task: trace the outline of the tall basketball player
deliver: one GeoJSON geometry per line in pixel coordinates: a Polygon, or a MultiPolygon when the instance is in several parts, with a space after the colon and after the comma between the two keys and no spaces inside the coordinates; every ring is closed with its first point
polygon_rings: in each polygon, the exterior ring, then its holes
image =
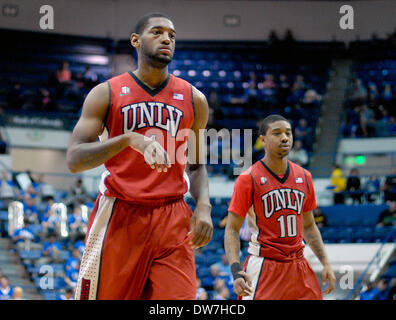
{"type": "Polygon", "coordinates": [[[67,154],[67,161],[71,172],[79,172],[104,164],[106,169],[99,187],[100,193],[90,216],[86,241],[86,249],[82,259],[75,299],[195,299],[196,289],[195,263],[193,249],[204,246],[211,240],[213,228],[210,214],[211,206],[209,201],[207,172],[202,160],[203,147],[198,143],[208,120],[208,106],[205,96],[189,83],[168,73],[168,65],[172,59],[175,48],[176,31],[172,22],[166,15],[155,13],[142,17],[137,23],[135,32],[131,36],[131,44],[138,52],[138,68],[132,72],[126,72],[96,86],[87,96],[82,109],[82,114],[73,131],[67,154]],[[197,206],[193,214],[182,198],[189,188],[197,206]],[[194,161],[186,162],[186,144],[191,142],[189,137],[195,136],[195,148],[188,151],[196,156],[194,161]]]}
{"type": "Polygon", "coordinates": [[[325,291],[326,295],[334,289],[335,283],[335,277],[328,259],[319,230],[314,221],[312,211],[316,206],[315,194],[311,175],[308,171],[288,160],[287,156],[293,144],[292,129],[290,124],[284,117],[277,115],[271,115],[264,119],[259,130],[260,138],[264,145],[265,151],[265,156],[237,178],[229,209],[225,235],[225,247],[234,278],[234,289],[240,299],[274,300],[323,299],[317,277],[303,254],[304,247],[303,238],[310,247],[323,265],[322,277],[324,282],[328,280],[329,286],[325,291]],[[244,264],[243,271],[240,264],[239,253],[240,248],[239,231],[246,215],[252,234],[248,249],[249,255],[244,264]]]}

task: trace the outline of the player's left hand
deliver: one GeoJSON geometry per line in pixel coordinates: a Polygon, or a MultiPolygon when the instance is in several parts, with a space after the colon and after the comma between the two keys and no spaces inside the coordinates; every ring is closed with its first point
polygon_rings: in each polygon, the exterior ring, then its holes
{"type": "Polygon", "coordinates": [[[326,265],[323,267],[322,274],[322,285],[325,286],[327,281],[329,282],[329,287],[325,289],[324,294],[328,294],[332,292],[333,291],[335,287],[335,283],[336,279],[333,271],[330,265],[326,265]]]}
{"type": "Polygon", "coordinates": [[[213,226],[211,216],[211,207],[207,205],[202,205],[198,204],[194,211],[193,215],[190,221],[190,228],[189,235],[191,234],[190,244],[193,249],[196,249],[204,246],[208,244],[212,238],[213,230],[213,226]]]}

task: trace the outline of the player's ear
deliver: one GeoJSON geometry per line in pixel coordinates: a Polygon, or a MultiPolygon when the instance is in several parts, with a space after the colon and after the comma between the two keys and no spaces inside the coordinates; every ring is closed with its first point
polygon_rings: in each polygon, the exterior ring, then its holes
{"type": "Polygon", "coordinates": [[[136,47],[136,49],[140,47],[140,35],[135,33],[132,33],[130,39],[131,44],[135,49],[136,47]]]}
{"type": "Polygon", "coordinates": [[[265,136],[264,135],[260,135],[259,138],[260,141],[264,144],[265,144],[265,136]]]}

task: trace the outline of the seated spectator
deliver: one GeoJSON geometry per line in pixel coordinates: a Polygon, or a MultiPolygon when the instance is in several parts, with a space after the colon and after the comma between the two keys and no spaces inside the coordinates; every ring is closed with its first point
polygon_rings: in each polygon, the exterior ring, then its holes
{"type": "Polygon", "coordinates": [[[36,204],[36,200],[31,194],[27,193],[24,197],[24,203],[23,201],[24,211],[24,215],[27,220],[29,224],[38,224],[39,222],[38,216],[39,214],[38,208],[36,204]]]}
{"type": "Polygon", "coordinates": [[[48,183],[44,181],[44,174],[39,174],[37,177],[36,182],[35,182],[37,186],[38,194],[41,200],[41,201],[45,202],[51,199],[52,200],[54,199],[55,195],[55,188],[51,185],[48,183]]]}
{"type": "Polygon", "coordinates": [[[394,200],[389,202],[389,208],[382,211],[378,219],[377,226],[396,226],[396,200],[394,200]]]}
{"type": "Polygon", "coordinates": [[[387,300],[396,300],[396,278],[392,278],[389,284],[389,288],[387,300]]]}
{"type": "Polygon", "coordinates": [[[206,291],[202,291],[200,292],[198,298],[197,296],[197,300],[209,300],[209,295],[207,291],[205,290],[206,291]]]}
{"type": "Polygon", "coordinates": [[[71,81],[72,76],[71,72],[69,68],[69,63],[66,61],[64,61],[60,67],[56,72],[56,78],[59,84],[60,83],[66,83],[71,81]]]}
{"type": "Polygon", "coordinates": [[[313,211],[314,219],[316,224],[319,228],[326,227],[328,223],[325,215],[321,209],[320,207],[316,207],[313,211]]]}
{"type": "Polygon", "coordinates": [[[384,184],[381,188],[381,189],[384,193],[384,201],[387,202],[396,199],[396,166],[392,168],[391,173],[391,174],[386,177],[384,184]]]}
{"type": "Polygon", "coordinates": [[[97,82],[98,81],[98,77],[95,72],[92,71],[90,66],[86,66],[85,69],[85,73],[84,71],[83,77],[86,87],[89,88],[93,87],[97,82]]]}
{"type": "Polygon", "coordinates": [[[0,279],[0,300],[11,300],[13,295],[13,288],[9,286],[9,281],[7,276],[3,275],[0,279]]]}
{"type": "Polygon", "coordinates": [[[68,221],[70,240],[74,243],[78,236],[81,235],[85,235],[87,231],[87,227],[88,223],[82,216],[82,214],[80,206],[73,206],[73,212],[71,216],[69,217],[68,221]]]}
{"type": "Polygon", "coordinates": [[[67,271],[73,268],[76,269],[78,268],[78,264],[80,263],[82,256],[80,252],[77,248],[74,248],[72,251],[72,257],[71,257],[66,261],[65,266],[65,271],[67,271]]]}
{"type": "MultiPolygon", "coordinates": [[[[7,152],[7,143],[5,139],[2,135],[1,131],[0,129],[0,154],[6,154],[7,152]]],[[[1,129],[1,126],[0,128],[1,129]]]]}
{"type": "Polygon", "coordinates": [[[369,177],[364,186],[365,194],[366,199],[368,203],[374,202],[376,197],[379,197],[380,193],[380,181],[377,176],[373,175],[369,177]]]}
{"type": "Polygon", "coordinates": [[[70,189],[69,193],[69,197],[66,204],[70,205],[79,206],[77,205],[83,204],[89,201],[90,199],[89,195],[84,186],[81,178],[80,177],[70,189]]]}
{"type": "Polygon", "coordinates": [[[332,189],[334,196],[333,201],[334,199],[334,204],[343,204],[345,199],[344,196],[344,192],[346,188],[346,180],[343,173],[342,169],[337,165],[333,165],[330,180],[330,185],[331,185],[333,189],[332,189]]]}
{"type": "Polygon", "coordinates": [[[19,249],[27,249],[30,245],[35,239],[35,236],[33,232],[28,225],[27,221],[25,218],[23,227],[18,229],[14,231],[13,235],[11,235],[11,239],[14,245],[19,249]]]}
{"type": "Polygon", "coordinates": [[[47,239],[48,235],[53,233],[57,235],[57,237],[59,237],[60,223],[60,219],[58,215],[56,214],[55,209],[53,206],[48,206],[47,209],[42,217],[41,221],[42,231],[41,233],[42,241],[46,241],[44,240],[47,239]]]}
{"type": "Polygon", "coordinates": [[[25,300],[23,296],[24,292],[22,288],[18,286],[14,288],[13,289],[13,293],[11,301],[12,300],[25,300]]]}
{"type": "Polygon", "coordinates": [[[353,201],[353,204],[357,203],[361,204],[362,203],[362,199],[363,191],[361,188],[361,184],[359,175],[359,171],[355,168],[351,168],[350,174],[347,180],[346,186],[347,194],[353,201]]]}
{"type": "Polygon", "coordinates": [[[297,126],[296,125],[294,136],[295,136],[295,140],[299,140],[301,141],[303,146],[306,150],[311,150],[312,148],[313,140],[313,131],[311,127],[309,127],[307,121],[303,118],[301,119],[300,119],[297,126]]]}
{"type": "Polygon", "coordinates": [[[285,74],[281,74],[279,77],[279,83],[277,93],[277,98],[279,105],[283,106],[286,104],[286,100],[290,93],[290,83],[289,83],[286,75],[285,74]]]}
{"type": "Polygon", "coordinates": [[[13,201],[17,200],[16,199],[19,195],[19,191],[17,187],[10,178],[7,170],[3,170],[0,182],[0,199],[3,203],[4,208],[7,209],[9,204],[13,201]]]}
{"type": "Polygon", "coordinates": [[[367,96],[367,90],[363,84],[362,83],[361,79],[356,79],[352,87],[352,88],[351,92],[349,96],[349,100],[354,104],[354,103],[358,104],[363,102],[366,100],[367,96]]]}
{"type": "Polygon", "coordinates": [[[62,247],[60,243],[56,240],[56,236],[53,232],[48,236],[49,240],[44,243],[43,246],[42,253],[42,257],[40,258],[36,261],[36,265],[48,264],[55,263],[59,263],[60,261],[59,257],[61,250],[62,252],[62,247]]]}
{"type": "Polygon", "coordinates": [[[83,255],[85,248],[85,237],[84,235],[80,235],[77,237],[77,241],[73,244],[73,248],[77,248],[79,251],[81,255],[83,255]]]}
{"type": "Polygon", "coordinates": [[[228,260],[226,254],[223,254],[221,259],[222,260],[214,264],[219,268],[219,275],[224,277],[228,277],[231,273],[230,266],[228,262],[228,260]]]}
{"type": "Polygon", "coordinates": [[[376,287],[375,282],[368,282],[365,290],[363,290],[360,294],[360,300],[374,300],[375,295],[377,294],[378,290],[376,287]]]}
{"type": "Polygon", "coordinates": [[[304,167],[304,166],[308,165],[309,161],[309,157],[307,151],[303,148],[302,143],[300,140],[295,140],[293,148],[290,152],[288,158],[292,161],[299,165],[304,167]]]}
{"type": "Polygon", "coordinates": [[[74,289],[77,285],[79,272],[80,266],[80,261],[77,266],[77,268],[73,268],[73,267],[66,271],[64,278],[65,282],[69,288],[70,288],[74,289]]]}
{"type": "Polygon", "coordinates": [[[361,106],[360,115],[360,126],[361,132],[360,136],[367,137],[374,137],[375,135],[375,130],[376,122],[373,110],[370,108],[365,104],[361,106]]]}
{"type": "Polygon", "coordinates": [[[74,300],[74,290],[71,288],[67,288],[64,293],[60,295],[59,300],[74,300]]]}
{"type": "Polygon", "coordinates": [[[388,289],[388,284],[386,279],[380,279],[378,283],[376,288],[377,290],[376,294],[374,295],[374,299],[372,300],[387,300],[389,288],[388,289]]]}
{"type": "Polygon", "coordinates": [[[196,288],[197,286],[196,296],[196,300],[200,300],[200,297],[203,292],[207,292],[206,291],[202,286],[202,282],[201,279],[197,277],[197,284],[196,288]]]}

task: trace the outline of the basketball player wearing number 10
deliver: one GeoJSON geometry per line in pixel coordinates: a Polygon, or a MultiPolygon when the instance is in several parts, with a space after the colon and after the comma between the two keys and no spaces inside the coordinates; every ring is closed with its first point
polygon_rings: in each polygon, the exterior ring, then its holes
{"type": "Polygon", "coordinates": [[[321,289],[315,274],[308,262],[303,255],[304,246],[303,238],[323,265],[322,277],[323,285],[328,280],[329,286],[325,291],[326,295],[333,290],[335,285],[335,277],[328,259],[319,230],[314,221],[312,211],[316,206],[315,194],[311,175],[308,171],[288,160],[287,156],[293,144],[292,129],[290,123],[283,117],[279,115],[271,115],[263,120],[259,130],[260,138],[264,145],[265,156],[237,178],[228,212],[228,216],[225,234],[225,248],[234,279],[234,289],[240,299],[273,300],[317,300],[322,299],[321,289]],[[239,236],[239,230],[246,216],[252,234],[248,250],[249,254],[242,269],[239,258],[240,243],[239,236]]]}
{"type": "Polygon", "coordinates": [[[193,249],[205,246],[211,239],[213,229],[208,189],[208,176],[203,160],[204,149],[199,143],[208,119],[208,106],[205,96],[189,83],[168,73],[168,65],[172,59],[175,48],[176,31],[172,22],[166,15],[155,13],[140,18],[131,37],[131,44],[138,52],[138,69],[114,77],[92,89],[84,103],[81,116],[73,131],[67,154],[67,161],[71,172],[79,172],[104,164],[105,168],[99,187],[100,192],[89,218],[86,247],[81,263],[75,298],[79,300],[188,300],[196,299],[196,272],[193,249]],[[183,199],[189,187],[196,206],[194,214],[183,199]],[[187,142],[190,146],[188,162],[186,155],[187,142]]]}

